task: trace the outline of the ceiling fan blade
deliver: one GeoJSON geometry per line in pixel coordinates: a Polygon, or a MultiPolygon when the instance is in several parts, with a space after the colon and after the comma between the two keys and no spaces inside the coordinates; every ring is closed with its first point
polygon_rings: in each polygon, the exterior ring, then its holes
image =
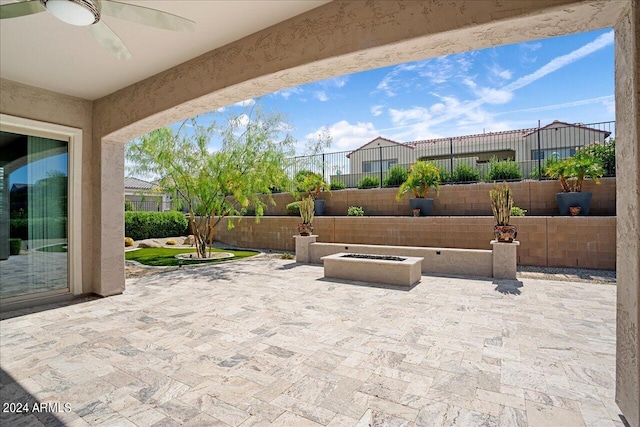
{"type": "Polygon", "coordinates": [[[169,13],[158,10],[135,5],[122,3],[109,0],[102,0],[102,13],[111,16],[125,20],[141,24],[158,28],[176,31],[191,32],[195,32],[195,22],[169,13]]]}
{"type": "Polygon", "coordinates": [[[2,5],[0,7],[0,19],[5,19],[19,17],[38,13],[46,11],[46,8],[41,4],[39,0],[35,0],[31,1],[27,1],[2,5]]]}
{"type": "Polygon", "coordinates": [[[102,20],[96,23],[87,27],[89,31],[98,42],[106,49],[114,54],[118,59],[123,60],[131,59],[131,54],[130,52],[124,43],[102,20]]]}

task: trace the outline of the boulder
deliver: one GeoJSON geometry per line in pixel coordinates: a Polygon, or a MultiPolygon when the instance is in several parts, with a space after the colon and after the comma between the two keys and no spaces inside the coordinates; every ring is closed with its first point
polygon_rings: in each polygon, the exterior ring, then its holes
{"type": "Polygon", "coordinates": [[[170,239],[166,240],[165,244],[168,245],[173,246],[177,244],[176,240],[174,239],[170,239]]]}
{"type": "Polygon", "coordinates": [[[146,239],[139,242],[138,243],[138,247],[141,248],[160,248],[163,246],[162,243],[157,240],[153,239],[146,239]]]}
{"type": "Polygon", "coordinates": [[[125,247],[133,247],[134,245],[134,241],[133,239],[129,237],[125,237],[124,240],[125,247]]]}
{"type": "Polygon", "coordinates": [[[184,240],[183,245],[189,245],[193,246],[195,242],[195,239],[193,235],[188,235],[184,240]]]}

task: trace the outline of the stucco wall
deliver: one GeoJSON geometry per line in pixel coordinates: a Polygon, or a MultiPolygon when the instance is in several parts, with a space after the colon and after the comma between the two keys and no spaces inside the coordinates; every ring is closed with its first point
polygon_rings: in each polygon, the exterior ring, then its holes
{"type": "Polygon", "coordinates": [[[616,160],[618,175],[622,183],[617,190],[617,209],[619,213],[617,226],[618,246],[617,270],[618,274],[617,304],[616,401],[632,427],[640,425],[640,339],[639,335],[640,319],[640,125],[640,1],[632,0],[627,7],[627,11],[615,26],[615,83],[617,130],[616,141],[616,160]]]}
{"type": "Polygon", "coordinates": [[[87,232],[83,241],[82,289],[84,293],[94,292],[92,277],[94,254],[93,240],[89,231],[94,227],[92,198],[93,194],[92,181],[93,166],[92,131],[92,102],[21,84],[4,79],[0,79],[0,113],[43,122],[57,124],[81,129],[83,133],[82,148],[82,229],[87,232]]]}
{"type": "MultiPolygon", "coordinates": [[[[314,221],[314,234],[318,235],[317,242],[409,246],[418,246],[471,249],[492,249],[490,243],[494,222],[492,217],[328,217],[317,217],[314,221]]],[[[523,265],[593,268],[614,270],[616,266],[616,217],[522,217],[513,219],[512,223],[518,227],[518,239],[521,243],[518,249],[518,263],[523,265]]],[[[257,224],[252,216],[234,221],[235,228],[228,230],[226,219],[217,227],[215,240],[225,243],[245,247],[293,251],[295,246],[293,236],[296,232],[299,217],[263,217],[257,224]]]]}
{"type": "MultiPolygon", "coordinates": [[[[363,206],[366,215],[373,216],[411,215],[408,199],[413,196],[407,195],[399,202],[395,199],[397,188],[366,189],[365,190],[351,189],[322,193],[321,198],[326,201],[325,211],[327,215],[345,216],[349,206],[363,206]]],[[[440,186],[440,195],[436,197],[432,191],[429,196],[434,198],[434,215],[448,216],[471,215],[492,215],[489,200],[489,192],[494,185],[487,183],[440,186]]],[[[527,210],[527,215],[548,216],[559,214],[555,196],[560,187],[558,181],[523,181],[510,183],[516,205],[527,210]]],[[[616,178],[602,178],[600,186],[590,181],[586,181],[582,189],[593,193],[590,216],[614,216],[616,212],[616,178]]],[[[286,215],[286,205],[294,200],[289,193],[280,193],[272,196],[277,205],[267,207],[267,215],[286,215]]]]}

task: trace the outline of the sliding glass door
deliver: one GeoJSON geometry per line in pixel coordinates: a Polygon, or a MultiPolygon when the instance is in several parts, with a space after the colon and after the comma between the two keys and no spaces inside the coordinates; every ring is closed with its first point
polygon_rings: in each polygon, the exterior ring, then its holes
{"type": "Polygon", "coordinates": [[[69,183],[68,179],[69,165],[68,142],[34,136],[0,132],[0,300],[41,295],[50,295],[69,292],[68,226],[69,208],[69,183]]]}

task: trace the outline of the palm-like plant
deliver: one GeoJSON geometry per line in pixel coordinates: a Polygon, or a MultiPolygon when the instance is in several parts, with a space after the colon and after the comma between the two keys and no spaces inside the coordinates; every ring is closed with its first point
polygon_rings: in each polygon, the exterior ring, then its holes
{"type": "Polygon", "coordinates": [[[427,196],[429,189],[433,188],[436,192],[436,194],[439,194],[440,173],[439,169],[434,163],[422,161],[418,161],[409,169],[409,173],[405,182],[400,185],[396,198],[399,201],[404,194],[413,191],[415,198],[424,198],[427,196]]]}
{"type": "Polygon", "coordinates": [[[574,156],[565,159],[552,162],[546,169],[546,174],[553,179],[558,179],[561,185],[563,192],[581,192],[583,182],[585,178],[593,179],[596,184],[600,183],[599,178],[603,176],[604,171],[599,161],[593,155],[586,151],[579,150],[574,156]]]}

